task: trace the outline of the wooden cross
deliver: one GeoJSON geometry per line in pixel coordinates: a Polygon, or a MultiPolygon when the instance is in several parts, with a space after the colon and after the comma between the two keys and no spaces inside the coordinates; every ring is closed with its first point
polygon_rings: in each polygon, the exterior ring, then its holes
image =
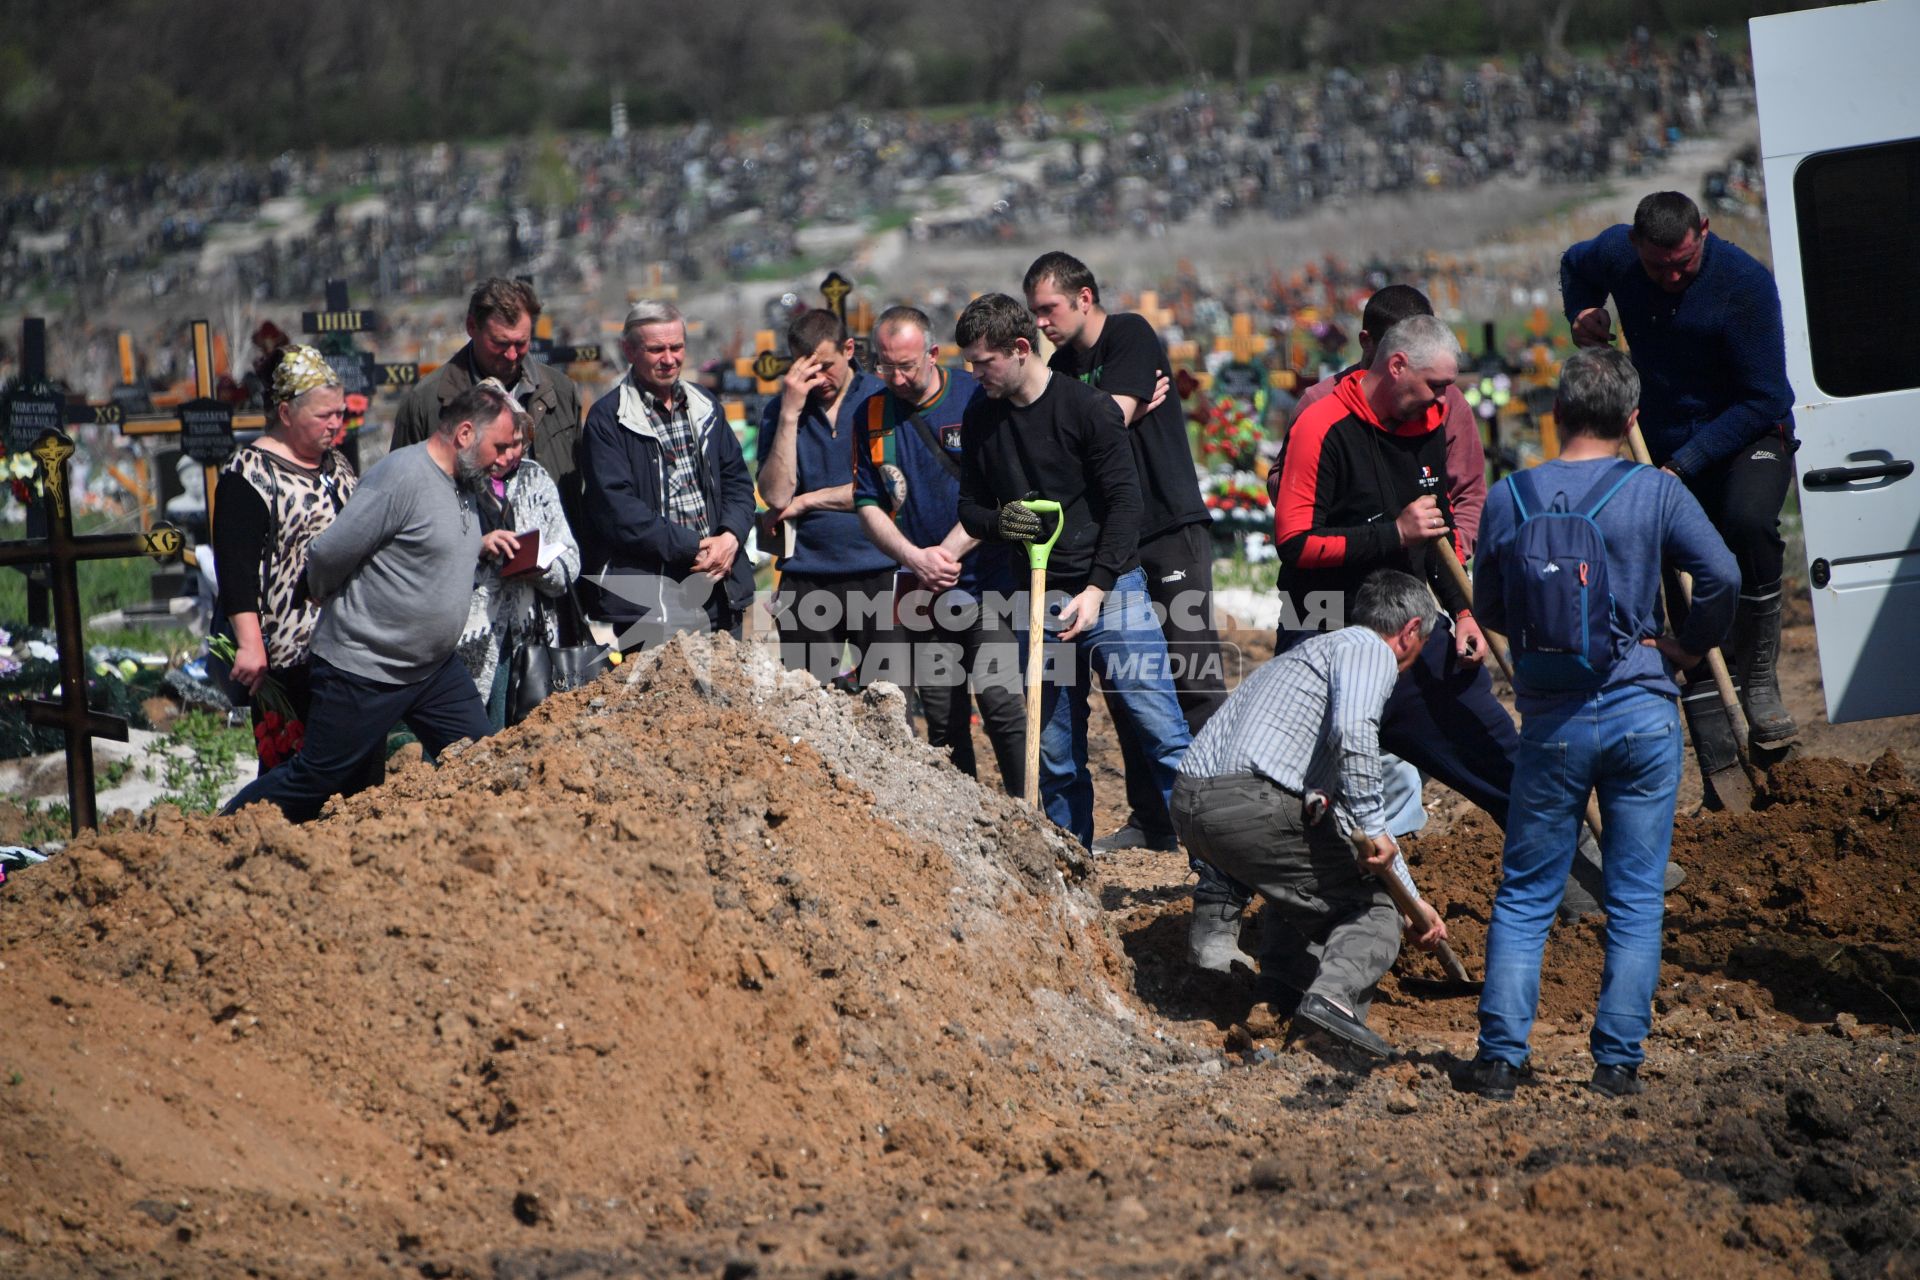
{"type": "Polygon", "coordinates": [[[1230,353],[1236,362],[1251,363],[1268,349],[1270,341],[1267,337],[1253,333],[1252,317],[1244,313],[1236,313],[1231,317],[1232,329],[1231,335],[1216,338],[1214,350],[1230,353]]]}
{"type": "Polygon", "coordinates": [[[755,378],[758,394],[769,395],[779,393],[781,380],[792,363],[790,358],[780,355],[776,350],[776,336],[773,330],[758,330],[755,334],[755,356],[735,359],[736,375],[743,378],[750,377],[755,378]]]}
{"type": "Polygon", "coordinates": [[[73,531],[68,463],[76,449],[64,431],[49,429],[28,450],[40,465],[40,496],[34,507],[42,512],[45,535],[0,544],[0,566],[44,565],[49,567],[61,682],[60,699],[35,699],[25,702],[27,720],[39,726],[64,728],[66,740],[69,808],[73,833],[97,826],[92,738],[99,737],[125,742],[129,736],[125,719],[96,713],[88,707],[86,659],[76,567],[79,561],[150,555],[162,562],[179,557],[186,544],[181,530],[166,523],[136,534],[76,536],[73,531]]]}
{"type": "Polygon", "coordinates": [[[1172,310],[1161,305],[1158,293],[1154,290],[1145,290],[1140,295],[1137,313],[1143,317],[1156,332],[1161,331],[1173,322],[1175,314],[1172,310]]]}
{"type": "Polygon", "coordinates": [[[1176,318],[1175,313],[1172,309],[1162,305],[1157,290],[1144,290],[1140,295],[1136,312],[1144,318],[1157,333],[1173,323],[1176,318]]]}
{"type": "Polygon", "coordinates": [[[845,322],[847,318],[846,300],[854,288],[853,284],[836,270],[829,273],[821,282],[820,289],[828,309],[832,311],[845,322]]]}

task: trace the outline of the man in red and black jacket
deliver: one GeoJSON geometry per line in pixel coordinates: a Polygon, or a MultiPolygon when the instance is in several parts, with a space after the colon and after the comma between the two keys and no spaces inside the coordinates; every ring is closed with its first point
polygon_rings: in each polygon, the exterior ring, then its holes
{"type": "MultiPolygon", "coordinates": [[[[1446,398],[1458,375],[1459,345],[1450,330],[1433,316],[1412,316],[1394,325],[1378,341],[1371,366],[1342,375],[1331,392],[1297,417],[1286,442],[1275,501],[1281,613],[1275,653],[1284,652],[1314,634],[1344,626],[1354,597],[1367,574],[1382,567],[1405,571],[1428,582],[1445,610],[1411,667],[1399,676],[1379,720],[1379,746],[1450,786],[1505,826],[1518,736],[1483,667],[1486,643],[1470,614],[1469,602],[1433,547],[1441,537],[1454,538],[1447,480],[1446,398]]],[[[1195,859],[1199,876],[1189,950],[1200,955],[1216,937],[1234,933],[1251,891],[1195,859]]]]}
{"type": "Polygon", "coordinates": [[[1398,323],[1379,341],[1371,368],[1351,372],[1295,422],[1287,442],[1276,509],[1282,615],[1275,649],[1284,650],[1308,635],[1342,625],[1354,591],[1370,571],[1384,566],[1410,572],[1430,583],[1453,623],[1436,627],[1414,668],[1401,677],[1381,719],[1381,745],[1464,795],[1504,826],[1517,739],[1510,716],[1495,698],[1483,662],[1487,647],[1456,581],[1441,562],[1436,541],[1454,538],[1446,477],[1445,396],[1457,377],[1459,347],[1449,328],[1431,316],[1415,316],[1398,323]]]}

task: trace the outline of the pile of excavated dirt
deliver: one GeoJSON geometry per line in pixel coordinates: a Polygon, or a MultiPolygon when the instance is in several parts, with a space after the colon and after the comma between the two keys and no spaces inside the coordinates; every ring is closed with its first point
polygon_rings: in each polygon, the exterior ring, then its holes
{"type": "Polygon", "coordinates": [[[10,882],[0,920],[4,1002],[40,1015],[8,1036],[6,1068],[22,1075],[0,1117],[5,1149],[28,1157],[0,1188],[0,1239],[141,1249],[161,1235],[129,1202],[203,1200],[214,1185],[235,1187],[190,1241],[210,1255],[310,1265],[304,1218],[377,1203],[392,1224],[377,1245],[430,1257],[453,1242],[521,1231],[520,1217],[624,1233],[757,1213],[767,1181],[801,1199],[859,1169],[929,1161],[962,1178],[1043,1163],[1089,1083],[1170,1053],[1118,998],[1128,984],[1092,900],[1062,877],[1086,871],[1075,847],[1015,803],[975,786],[906,735],[898,696],[853,702],[722,642],[684,647],[545,708],[528,724],[334,807],[323,822],[295,829],[270,810],[191,823],[164,809],[126,829],[80,840],[34,875],[10,882]],[[128,1158],[119,1137],[158,1119],[171,1128],[158,1168],[128,1158]],[[76,1053],[95,1059],[102,1114],[69,1112],[76,1053]],[[347,1160],[317,1133],[331,1125],[366,1150],[347,1160]]]}
{"type": "MultiPolygon", "coordinates": [[[[994,1274],[1632,1277],[1678,1268],[1719,1276],[1891,1275],[1920,1271],[1920,1041],[1910,1031],[1920,953],[1903,908],[1920,888],[1919,794],[1891,756],[1871,767],[1808,760],[1776,768],[1762,811],[1682,820],[1676,854],[1692,875],[1671,906],[1644,1096],[1613,1102],[1586,1091],[1585,1035],[1600,962],[1600,924],[1555,929],[1532,1080],[1505,1106],[1454,1093],[1447,1078],[1472,1051],[1473,1002],[1423,988],[1431,962],[1411,958],[1384,984],[1375,1022],[1406,1053],[1378,1064],[1285,1032],[1250,980],[1203,978],[1184,968],[1185,858],[1135,853],[1094,866],[1026,809],[963,778],[904,731],[897,694],[832,694],[723,639],[679,644],[550,704],[526,725],[394,778],[300,829],[269,813],[187,821],[165,808],[74,845],[0,889],[0,1275],[841,1276],[994,1274]]],[[[1492,828],[1463,820],[1414,849],[1415,871],[1476,971],[1499,844],[1492,828]]]]}

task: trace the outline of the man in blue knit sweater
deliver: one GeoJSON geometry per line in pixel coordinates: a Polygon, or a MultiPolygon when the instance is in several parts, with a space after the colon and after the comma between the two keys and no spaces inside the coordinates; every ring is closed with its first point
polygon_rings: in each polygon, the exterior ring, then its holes
{"type": "MultiPolygon", "coordinates": [[[[1595,1088],[1611,1095],[1640,1092],[1639,1071],[1660,966],[1663,878],[1670,849],[1682,754],[1674,669],[1689,669],[1722,638],[1732,618],[1739,581],[1734,559],[1688,488],[1670,474],[1641,466],[1623,478],[1616,473],[1617,452],[1643,396],[1640,381],[1625,354],[1604,347],[1577,352],[1564,365],[1554,412],[1566,439],[1562,455],[1525,474],[1527,509],[1589,511],[1598,485],[1618,486],[1593,519],[1603,537],[1614,624],[1611,665],[1591,692],[1558,692],[1530,686],[1523,671],[1514,684],[1523,727],[1515,754],[1502,869],[1489,927],[1478,1056],[1461,1081],[1462,1087],[1492,1098],[1509,1099],[1528,1056],[1527,1041],[1537,1005],[1542,953],[1575,849],[1587,795],[1596,790],[1602,815],[1606,957],[1591,1038],[1595,1088]],[[1674,636],[1661,635],[1660,576],[1663,563],[1695,575],[1694,605],[1674,636]]],[[[1513,595],[1529,598],[1516,543],[1520,526],[1512,480],[1491,489],[1480,529],[1472,607],[1486,628],[1513,634],[1513,595]]]]}
{"type": "MultiPolygon", "coordinates": [[[[1659,192],[1640,201],[1632,226],[1618,225],[1565,251],[1561,268],[1563,302],[1577,346],[1603,346],[1614,340],[1606,303],[1611,296],[1641,381],[1641,425],[1653,462],[1686,483],[1737,558],[1741,575],[1733,662],[1754,746],[1780,747],[1797,737],[1797,726],[1781,701],[1777,682],[1784,547],[1778,516],[1793,479],[1793,393],[1786,374],[1782,319],[1777,288],[1769,271],[1740,248],[1711,234],[1692,199],[1678,192],[1659,192]]],[[[1704,666],[1688,684],[1709,708],[1716,697],[1704,666]]]]}

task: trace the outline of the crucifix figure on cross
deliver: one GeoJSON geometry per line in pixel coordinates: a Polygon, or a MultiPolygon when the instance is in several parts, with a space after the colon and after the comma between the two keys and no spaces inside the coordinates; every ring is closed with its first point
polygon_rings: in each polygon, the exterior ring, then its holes
{"type": "Polygon", "coordinates": [[[40,465],[38,504],[44,517],[45,535],[0,544],[0,566],[46,565],[49,569],[61,682],[59,699],[36,699],[26,703],[27,719],[36,725],[64,728],[66,740],[69,806],[73,832],[97,826],[92,738],[127,741],[129,727],[124,719],[92,712],[88,705],[86,660],[76,565],[81,561],[149,555],[162,562],[179,557],[186,546],[183,533],[172,524],[158,524],[144,532],[119,535],[74,535],[68,464],[75,451],[74,442],[57,428],[40,434],[28,451],[40,465]]]}

